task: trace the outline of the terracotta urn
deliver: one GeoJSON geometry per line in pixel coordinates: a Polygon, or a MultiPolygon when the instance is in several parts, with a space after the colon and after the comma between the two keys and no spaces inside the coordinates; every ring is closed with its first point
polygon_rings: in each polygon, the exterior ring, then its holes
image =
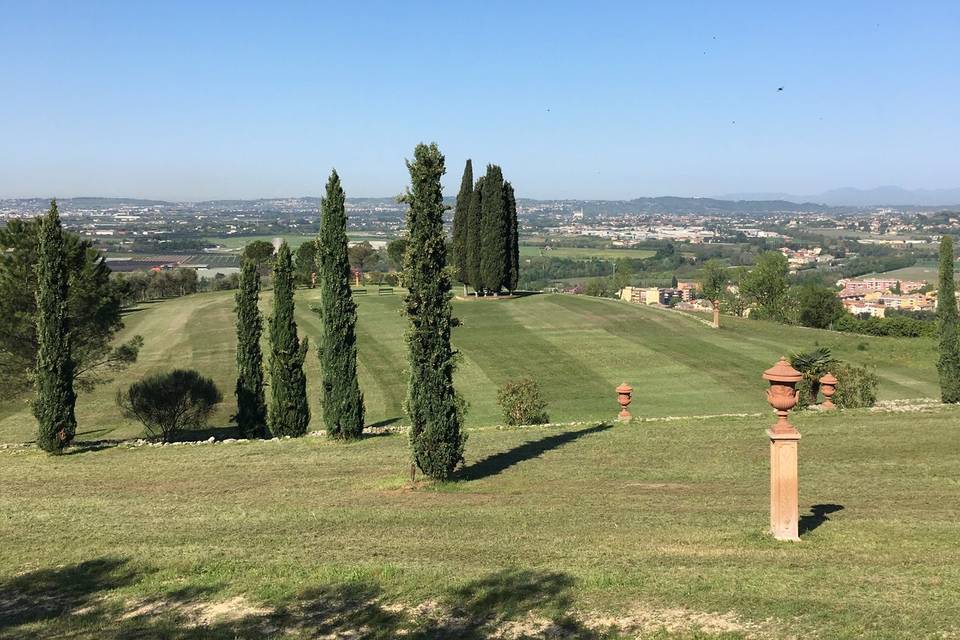
{"type": "Polygon", "coordinates": [[[774,409],[778,417],[778,421],[772,428],[772,432],[777,434],[788,433],[796,433],[796,429],[787,421],[788,412],[797,404],[796,385],[802,378],[802,374],[793,368],[785,358],[781,357],[775,365],[763,373],[762,377],[770,382],[770,386],[767,393],[768,402],[774,409]]]}
{"type": "Polygon", "coordinates": [[[619,420],[624,421],[629,421],[632,417],[628,409],[629,406],[632,400],[632,393],[633,389],[625,382],[616,388],[618,396],[618,402],[621,408],[621,410],[618,415],[619,420]]]}
{"type": "Polygon", "coordinates": [[[827,410],[835,408],[832,398],[836,392],[836,388],[838,381],[832,373],[829,372],[819,379],[820,388],[825,398],[824,402],[820,405],[822,409],[827,409],[827,410]]]}

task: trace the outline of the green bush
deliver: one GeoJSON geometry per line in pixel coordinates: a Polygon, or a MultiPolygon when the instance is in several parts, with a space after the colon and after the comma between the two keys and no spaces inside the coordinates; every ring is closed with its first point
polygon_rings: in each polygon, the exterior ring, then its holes
{"type": "Polygon", "coordinates": [[[170,442],[175,435],[186,429],[195,429],[203,426],[218,403],[222,401],[222,394],[213,381],[192,370],[177,369],[170,372],[152,374],[133,384],[126,390],[118,390],[116,400],[125,417],[138,420],[144,424],[147,436],[152,439],[160,439],[164,442],[170,442]]]}
{"type": "Polygon", "coordinates": [[[838,381],[836,392],[832,401],[840,408],[859,408],[873,406],[876,401],[879,378],[874,372],[862,367],[846,364],[840,364],[833,372],[838,381]]]}
{"type": "Polygon", "coordinates": [[[542,397],[538,383],[531,378],[506,382],[498,391],[498,403],[503,411],[504,419],[508,425],[519,425],[542,424],[548,422],[549,418],[546,412],[546,403],[542,397]]]}

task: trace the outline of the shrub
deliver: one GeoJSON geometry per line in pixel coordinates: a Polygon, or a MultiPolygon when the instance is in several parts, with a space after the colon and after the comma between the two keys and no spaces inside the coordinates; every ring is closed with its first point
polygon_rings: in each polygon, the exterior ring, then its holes
{"type": "Polygon", "coordinates": [[[847,364],[840,364],[833,372],[838,381],[836,392],[832,401],[840,408],[856,408],[869,407],[875,405],[879,380],[875,373],[865,368],[847,364]]]}
{"type": "Polygon", "coordinates": [[[803,379],[796,385],[797,395],[797,409],[804,409],[811,405],[816,404],[820,386],[819,379],[838,364],[837,360],[833,357],[829,348],[819,347],[810,351],[794,353],[790,359],[792,366],[804,375],[803,379]]]}
{"type": "Polygon", "coordinates": [[[178,433],[189,428],[198,428],[205,425],[216,404],[222,401],[222,394],[213,381],[192,370],[177,369],[170,372],[152,374],[133,384],[126,390],[118,390],[116,401],[125,417],[138,420],[144,424],[147,436],[152,439],[158,438],[167,443],[178,433]]]}
{"type": "Polygon", "coordinates": [[[548,422],[548,416],[546,412],[546,403],[542,397],[538,383],[530,378],[506,382],[498,391],[498,403],[503,411],[504,419],[508,425],[518,425],[541,424],[548,422]]]}

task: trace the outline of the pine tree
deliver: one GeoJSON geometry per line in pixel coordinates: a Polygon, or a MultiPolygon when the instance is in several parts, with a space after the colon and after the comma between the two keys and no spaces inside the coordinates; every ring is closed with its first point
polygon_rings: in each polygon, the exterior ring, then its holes
{"type": "Polygon", "coordinates": [[[484,288],[480,272],[482,244],[482,197],[484,178],[482,177],[477,181],[473,190],[468,215],[468,229],[466,239],[466,249],[467,283],[473,287],[478,295],[482,295],[484,288]]]}
{"type": "Polygon", "coordinates": [[[508,229],[506,248],[508,257],[506,287],[511,293],[516,290],[519,278],[519,233],[515,195],[511,182],[504,181],[504,195],[506,222],[508,229]]]}
{"type": "Polygon", "coordinates": [[[324,424],[329,437],[352,439],[361,438],[364,422],[364,409],[363,396],[357,380],[357,353],[355,327],[357,315],[349,283],[350,273],[346,227],[345,196],[337,173],[333,170],[326,186],[326,197],[322,200],[320,230],[316,241],[322,330],[318,352],[320,361],[323,394],[322,403],[324,424]]]}
{"type": "Polygon", "coordinates": [[[488,165],[483,187],[482,203],[480,269],[481,279],[486,289],[497,295],[507,281],[508,261],[509,257],[506,248],[507,238],[509,230],[506,222],[502,172],[498,165],[488,165]]]}
{"type": "Polygon", "coordinates": [[[306,433],[310,418],[303,365],[308,346],[307,338],[299,342],[294,315],[294,293],[292,255],[288,245],[283,241],[275,257],[273,266],[274,302],[273,316],[270,320],[270,378],[271,396],[269,418],[270,430],[274,436],[300,436],[306,433]]]}
{"type": "Polygon", "coordinates": [[[245,438],[261,438],[267,435],[266,421],[267,413],[264,390],[264,375],[260,342],[262,331],[262,318],[258,306],[260,286],[260,276],[256,263],[251,260],[244,260],[241,268],[238,290],[236,294],[237,366],[236,396],[237,400],[237,412],[235,417],[241,436],[245,438]]]}
{"type": "Polygon", "coordinates": [[[43,450],[59,454],[74,438],[76,431],[75,407],[76,395],[73,387],[74,365],[68,333],[67,318],[68,277],[64,251],[64,239],[57,205],[54,199],[46,216],[41,219],[38,242],[37,280],[37,333],[38,347],[35,376],[36,395],[33,410],[39,424],[37,443],[43,450]]]}
{"type": "Polygon", "coordinates": [[[958,334],[958,314],[955,293],[953,243],[952,237],[946,235],[941,240],[940,251],[939,280],[937,310],[939,329],[939,359],[937,365],[940,382],[943,403],[960,403],[960,340],[960,334],[958,334]]]}
{"type": "Polygon", "coordinates": [[[465,437],[461,432],[462,410],[453,386],[454,352],[450,343],[451,330],[456,321],[452,318],[450,279],[445,268],[444,235],[442,217],[444,209],[440,180],[444,172],[444,158],[435,144],[420,144],[415,148],[414,161],[407,164],[411,177],[411,187],[404,198],[409,205],[407,220],[410,242],[406,257],[406,273],[408,293],[405,299],[406,312],[411,324],[407,337],[410,369],[407,406],[411,421],[410,439],[413,463],[432,479],[447,479],[462,460],[465,437]]]}
{"type": "Polygon", "coordinates": [[[471,205],[473,193],[473,180],[472,161],[467,159],[462,178],[461,185],[456,201],[452,232],[452,249],[453,259],[456,270],[457,278],[460,282],[467,283],[467,241],[469,230],[469,210],[471,205]]]}

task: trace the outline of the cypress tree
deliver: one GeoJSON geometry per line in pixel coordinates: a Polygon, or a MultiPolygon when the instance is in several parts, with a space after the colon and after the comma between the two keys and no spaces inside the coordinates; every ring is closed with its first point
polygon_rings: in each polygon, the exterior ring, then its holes
{"type": "Polygon", "coordinates": [[[958,331],[958,313],[955,292],[953,242],[952,237],[946,235],[941,239],[940,252],[939,277],[937,311],[939,330],[939,357],[937,365],[940,382],[943,403],[960,403],[960,345],[958,331]]]}
{"type": "Polygon", "coordinates": [[[482,294],[484,287],[481,278],[480,266],[481,262],[481,245],[482,235],[481,231],[482,213],[482,197],[484,178],[482,177],[477,181],[473,190],[468,215],[467,235],[465,240],[466,244],[466,267],[467,283],[473,286],[478,296],[482,294]]]}
{"type": "Polygon", "coordinates": [[[294,315],[294,293],[292,255],[287,243],[283,241],[275,257],[273,268],[274,298],[273,316],[270,320],[270,345],[271,349],[270,370],[271,396],[269,418],[269,427],[274,436],[300,436],[306,433],[310,418],[303,365],[308,346],[307,338],[299,342],[294,315]]]}
{"type": "Polygon", "coordinates": [[[68,274],[64,251],[64,238],[57,205],[54,199],[47,214],[40,221],[38,243],[37,282],[37,333],[38,347],[35,376],[36,398],[32,409],[38,421],[37,445],[49,453],[60,453],[74,438],[76,431],[75,407],[76,395],[73,387],[74,365],[68,333],[67,318],[68,274]]]}
{"type": "Polygon", "coordinates": [[[262,331],[262,318],[258,306],[260,286],[260,276],[256,263],[251,260],[244,260],[241,268],[238,290],[236,294],[237,366],[237,377],[235,393],[237,400],[237,412],[235,417],[241,436],[247,438],[261,438],[267,435],[266,421],[267,415],[264,390],[264,375],[260,342],[262,331]]]}
{"type": "Polygon", "coordinates": [[[480,277],[485,289],[497,295],[507,281],[509,258],[506,248],[508,233],[508,226],[506,222],[502,172],[498,165],[488,165],[483,187],[482,202],[480,268],[480,277]]]}
{"type": "Polygon", "coordinates": [[[364,409],[363,396],[358,384],[356,368],[357,356],[355,327],[357,315],[349,284],[350,276],[346,227],[345,198],[338,174],[333,170],[326,186],[326,195],[321,204],[321,217],[319,234],[316,242],[322,331],[318,350],[322,379],[322,400],[323,418],[328,437],[352,439],[361,437],[364,423],[364,409]]]}
{"type": "Polygon", "coordinates": [[[504,198],[508,229],[507,244],[506,248],[508,257],[506,288],[512,293],[517,287],[519,276],[519,248],[518,225],[515,194],[511,183],[504,181],[504,198]]]}
{"type": "Polygon", "coordinates": [[[460,282],[467,283],[467,242],[469,222],[469,210],[471,205],[473,192],[473,180],[472,161],[467,159],[462,178],[461,185],[456,201],[452,232],[452,252],[457,278],[460,282]]]}
{"type": "Polygon", "coordinates": [[[420,144],[415,148],[414,161],[407,164],[411,177],[411,186],[404,198],[409,205],[407,220],[410,243],[406,256],[406,272],[408,291],[404,304],[411,325],[407,335],[410,371],[407,401],[407,408],[411,421],[410,440],[413,463],[432,479],[447,479],[462,460],[465,437],[461,432],[462,410],[453,386],[454,352],[450,343],[451,328],[456,324],[452,317],[450,279],[445,267],[444,233],[442,219],[444,208],[440,180],[445,171],[444,158],[435,144],[420,144]]]}

